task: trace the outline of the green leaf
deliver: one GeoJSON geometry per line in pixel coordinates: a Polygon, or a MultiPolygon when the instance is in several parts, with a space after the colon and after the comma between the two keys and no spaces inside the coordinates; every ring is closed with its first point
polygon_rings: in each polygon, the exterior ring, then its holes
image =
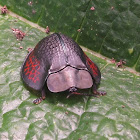
{"type": "Polygon", "coordinates": [[[5,5],[12,11],[26,18],[31,21],[36,23],[43,27],[49,26],[52,32],[61,32],[71,37],[76,40],[79,44],[110,58],[114,58],[119,62],[121,58],[126,61],[126,65],[135,69],[135,70],[140,72],[140,41],[139,37],[140,27],[140,1],[138,0],[93,0],[95,1],[89,0],[77,0],[79,1],[73,0],[44,0],[30,0],[32,1],[26,0],[0,0],[0,4],[5,5]],[[96,9],[92,11],[90,8],[92,7],[96,9]],[[80,28],[80,32],[76,31],[80,28]]]}
{"type": "Polygon", "coordinates": [[[66,139],[71,140],[80,139],[85,140],[98,139],[102,140],[113,139],[123,139],[127,140],[130,139],[135,140],[140,138],[140,123],[139,119],[140,113],[140,76],[138,76],[125,70],[117,68],[115,65],[93,55],[89,51],[88,55],[93,61],[97,63],[101,70],[102,75],[102,79],[99,90],[107,91],[107,95],[99,98],[78,96],[71,96],[68,100],[66,97],[68,93],[47,93],[47,99],[38,105],[34,105],[32,102],[37,96],[27,90],[22,83],[20,76],[20,70],[23,62],[28,52],[27,51],[28,48],[34,48],[38,41],[47,35],[46,34],[35,28],[13,17],[0,15],[0,33],[1,31],[0,40],[0,107],[0,139],[36,139],[40,140],[44,139],[55,140],[66,139]],[[11,29],[12,28],[17,28],[26,33],[26,35],[23,41],[17,41],[11,29]],[[19,49],[21,45],[24,49],[19,49]]]}

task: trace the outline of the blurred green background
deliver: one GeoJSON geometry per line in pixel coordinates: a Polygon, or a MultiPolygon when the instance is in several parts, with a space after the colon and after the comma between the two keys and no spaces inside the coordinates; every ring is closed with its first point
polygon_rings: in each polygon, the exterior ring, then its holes
{"type": "Polygon", "coordinates": [[[19,15],[24,17],[33,22],[34,22],[43,27],[49,26],[52,32],[61,32],[71,37],[79,43],[79,44],[110,58],[115,58],[118,62],[121,58],[126,61],[126,65],[135,69],[140,72],[140,36],[139,38],[140,30],[140,1],[138,0],[88,0],[55,0],[0,0],[0,5],[7,5],[8,9],[18,14],[19,15]],[[95,7],[95,10],[91,11],[91,7],[95,7]],[[80,32],[76,31],[80,28],[80,32]]]}

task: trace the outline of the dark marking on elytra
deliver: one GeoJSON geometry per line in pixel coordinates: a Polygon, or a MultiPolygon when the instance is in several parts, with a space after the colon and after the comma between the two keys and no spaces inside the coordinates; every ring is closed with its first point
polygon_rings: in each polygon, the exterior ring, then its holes
{"type": "Polygon", "coordinates": [[[98,76],[98,71],[97,67],[85,53],[85,56],[88,64],[92,70],[94,75],[98,76]]]}
{"type": "Polygon", "coordinates": [[[26,61],[24,69],[24,72],[25,74],[28,78],[30,80],[34,83],[37,83],[35,82],[39,81],[39,77],[40,71],[39,73],[40,67],[40,63],[33,54],[33,51],[32,53],[29,57],[29,59],[30,60],[26,61]]]}

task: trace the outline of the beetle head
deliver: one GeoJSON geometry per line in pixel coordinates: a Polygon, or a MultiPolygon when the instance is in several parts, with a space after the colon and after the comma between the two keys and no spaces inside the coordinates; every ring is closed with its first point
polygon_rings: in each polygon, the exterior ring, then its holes
{"type": "Polygon", "coordinates": [[[70,87],[69,89],[69,93],[76,92],[77,90],[77,88],[75,87],[70,87]]]}
{"type": "Polygon", "coordinates": [[[70,87],[69,89],[69,93],[67,97],[68,98],[77,91],[77,88],[75,87],[70,87]]]}

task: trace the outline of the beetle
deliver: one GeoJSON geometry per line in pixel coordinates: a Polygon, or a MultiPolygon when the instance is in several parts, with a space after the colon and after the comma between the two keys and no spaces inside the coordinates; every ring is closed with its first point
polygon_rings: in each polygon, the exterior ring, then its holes
{"type": "Polygon", "coordinates": [[[46,96],[45,89],[46,85],[48,89],[49,90],[54,93],[65,91],[69,92],[67,98],[73,94],[89,96],[95,96],[106,95],[106,92],[98,91],[97,92],[97,87],[100,82],[101,78],[101,74],[99,69],[95,63],[91,61],[91,60],[83,51],[77,43],[67,36],[60,33],[54,33],[42,39],[36,46],[27,56],[22,66],[21,71],[21,76],[24,83],[29,87],[41,93],[41,97],[40,97],[33,101],[33,103],[38,104],[47,97],[46,96]],[[92,94],[80,93],[77,91],[80,89],[89,89],[87,88],[92,88],[92,94]]]}

